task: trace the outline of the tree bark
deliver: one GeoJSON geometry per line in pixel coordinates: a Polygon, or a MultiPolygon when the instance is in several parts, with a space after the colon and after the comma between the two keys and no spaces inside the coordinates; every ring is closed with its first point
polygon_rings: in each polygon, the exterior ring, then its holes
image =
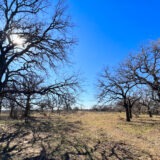
{"type": "Polygon", "coordinates": [[[153,116],[149,106],[148,107],[148,113],[150,118],[154,117],[153,116]]]}
{"type": "Polygon", "coordinates": [[[130,122],[130,116],[129,107],[126,103],[125,105],[126,113],[126,121],[129,122],[130,122]]]}
{"type": "Polygon", "coordinates": [[[30,95],[27,95],[27,99],[26,106],[25,110],[24,117],[28,117],[30,112],[30,97],[31,99],[30,95]]]}
{"type": "Polygon", "coordinates": [[[151,111],[148,111],[150,119],[151,118],[153,117],[153,116],[151,111]]]}
{"type": "Polygon", "coordinates": [[[132,115],[132,107],[131,106],[127,107],[129,108],[129,114],[131,120],[133,116],[132,115]]]}
{"type": "Polygon", "coordinates": [[[13,103],[9,104],[11,105],[10,108],[11,106],[10,114],[10,118],[14,118],[14,114],[12,113],[14,113],[14,109],[15,107],[13,103]]]}
{"type": "Polygon", "coordinates": [[[0,115],[2,111],[2,100],[0,100],[0,115]]]}

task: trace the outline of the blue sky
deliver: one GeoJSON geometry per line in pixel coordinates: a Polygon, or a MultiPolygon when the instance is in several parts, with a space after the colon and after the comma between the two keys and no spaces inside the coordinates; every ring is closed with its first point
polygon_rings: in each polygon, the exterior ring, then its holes
{"type": "Polygon", "coordinates": [[[86,107],[88,107],[96,102],[95,100],[96,90],[96,82],[99,74],[105,66],[115,66],[124,59],[125,59],[127,55],[137,49],[143,44],[151,40],[157,40],[160,36],[160,9],[159,11],[160,1],[158,0],[93,0],[68,0],[69,7],[69,11],[73,21],[76,26],[74,30],[74,34],[78,40],[78,44],[79,45],[75,46],[74,52],[73,59],[75,70],[80,70],[84,79],[84,86],[85,92],[81,96],[82,101],[86,107]]]}

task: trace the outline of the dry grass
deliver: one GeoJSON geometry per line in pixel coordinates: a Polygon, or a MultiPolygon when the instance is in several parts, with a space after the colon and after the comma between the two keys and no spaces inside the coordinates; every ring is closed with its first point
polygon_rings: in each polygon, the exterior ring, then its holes
{"type": "Polygon", "coordinates": [[[74,114],[54,115],[45,116],[39,115],[34,115],[34,118],[30,120],[27,124],[22,121],[4,120],[0,120],[0,132],[1,136],[0,141],[0,147],[1,159],[25,160],[38,159],[42,158],[43,160],[52,159],[58,160],[62,159],[67,160],[71,159],[80,160],[128,160],[160,160],[160,117],[156,116],[150,118],[146,115],[141,116],[138,118],[133,118],[132,122],[129,123],[125,122],[124,113],[109,113],[79,112],[74,114]]]}

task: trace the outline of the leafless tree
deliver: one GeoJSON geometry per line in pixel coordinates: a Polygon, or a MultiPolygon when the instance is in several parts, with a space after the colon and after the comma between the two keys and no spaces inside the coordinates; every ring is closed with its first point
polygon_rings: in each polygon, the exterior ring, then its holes
{"type": "Polygon", "coordinates": [[[143,90],[142,88],[141,93],[142,95],[140,100],[139,103],[145,107],[146,107],[147,111],[149,116],[152,117],[153,111],[156,105],[156,101],[154,101],[154,99],[152,97],[152,90],[150,88],[146,87],[144,88],[143,86],[143,90]]]}
{"type": "Polygon", "coordinates": [[[48,5],[46,0],[0,0],[0,13],[1,17],[0,28],[0,94],[2,95],[3,92],[16,92],[16,90],[6,86],[10,83],[16,83],[18,79],[24,78],[26,74],[34,70],[42,71],[46,71],[48,65],[53,68],[57,66],[59,62],[67,62],[68,52],[70,47],[74,42],[73,38],[68,34],[72,26],[69,18],[65,13],[66,8],[64,5],[64,1],[60,0],[54,8],[53,15],[50,19],[48,17],[50,13],[47,13],[48,5]]]}
{"type": "Polygon", "coordinates": [[[36,95],[33,91],[33,90],[37,90],[37,92],[40,88],[44,80],[42,80],[44,79],[40,77],[33,74],[30,74],[26,75],[23,79],[21,83],[20,81],[20,89],[15,89],[18,90],[22,89],[22,91],[25,91],[23,95],[25,101],[24,108],[24,117],[28,117],[31,109],[32,101],[35,99],[36,95]]]}
{"type": "Polygon", "coordinates": [[[47,69],[49,68],[53,69],[53,73],[60,62],[61,63],[68,62],[68,55],[70,48],[75,42],[70,32],[72,29],[72,25],[69,17],[66,13],[66,8],[65,1],[59,0],[56,5],[52,9],[52,11],[47,12],[50,4],[45,0],[0,0],[0,13],[1,17],[0,28],[0,97],[5,95],[17,104],[21,105],[24,110],[25,107],[25,114],[27,117],[30,109],[31,96],[36,95],[51,95],[56,96],[62,98],[66,94],[70,94],[76,91],[78,87],[78,81],[76,76],[70,76],[65,78],[61,81],[54,81],[49,85],[47,82],[46,77],[44,83],[44,84],[39,86],[34,78],[35,77],[48,74],[47,69]],[[26,106],[22,106],[19,102],[21,100],[11,97],[15,94],[19,94],[19,98],[23,95],[27,97],[26,106]],[[28,79],[28,75],[33,75],[32,78],[28,79]],[[52,17],[49,15],[53,13],[52,17]]]}
{"type": "Polygon", "coordinates": [[[130,94],[127,98],[127,102],[129,107],[129,112],[131,120],[133,116],[132,115],[132,111],[133,107],[136,103],[137,102],[141,99],[141,95],[138,95],[136,91],[135,93],[133,90],[133,94],[131,97],[130,94]]]}
{"type": "Polygon", "coordinates": [[[72,104],[73,106],[76,102],[76,100],[75,96],[69,93],[65,94],[64,94],[62,98],[63,98],[63,103],[62,101],[63,105],[63,110],[67,111],[68,113],[71,109],[72,111],[72,104]]]}
{"type": "Polygon", "coordinates": [[[135,83],[131,83],[126,80],[123,76],[124,75],[119,74],[119,71],[114,71],[111,73],[110,74],[108,69],[105,69],[103,74],[99,80],[98,85],[99,91],[100,89],[100,94],[98,96],[99,101],[102,102],[109,102],[113,101],[115,102],[119,100],[123,100],[123,105],[126,111],[126,121],[130,121],[130,110],[128,102],[128,96],[131,91],[131,90],[135,85],[135,83]]]}
{"type": "Polygon", "coordinates": [[[51,94],[48,95],[44,95],[42,99],[41,97],[40,99],[37,104],[37,105],[40,109],[41,112],[43,112],[47,110],[47,111],[51,111],[53,114],[54,110],[58,110],[56,109],[61,106],[58,105],[60,105],[58,101],[59,101],[59,96],[51,94]]]}
{"type": "Polygon", "coordinates": [[[139,54],[134,55],[130,55],[130,56],[127,61],[126,60],[123,64],[123,68],[125,68],[123,73],[125,77],[126,77],[132,81],[136,82],[138,84],[142,84],[146,85],[151,88],[152,91],[158,95],[153,97],[157,100],[160,101],[160,42],[158,41],[156,41],[146,47],[143,47],[140,52],[139,54]]]}

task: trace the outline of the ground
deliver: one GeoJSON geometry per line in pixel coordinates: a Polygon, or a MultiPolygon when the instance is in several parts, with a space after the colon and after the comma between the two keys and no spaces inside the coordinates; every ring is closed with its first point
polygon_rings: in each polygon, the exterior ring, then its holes
{"type": "Polygon", "coordinates": [[[0,126],[0,160],[71,160],[160,160],[160,116],[155,116],[151,119],[146,115],[142,115],[138,118],[134,117],[132,122],[125,122],[125,113],[87,112],[78,112],[73,114],[63,114],[59,115],[57,114],[44,115],[40,114],[32,115],[32,118],[26,122],[23,120],[11,120],[5,119],[7,115],[1,115],[0,126]]]}

